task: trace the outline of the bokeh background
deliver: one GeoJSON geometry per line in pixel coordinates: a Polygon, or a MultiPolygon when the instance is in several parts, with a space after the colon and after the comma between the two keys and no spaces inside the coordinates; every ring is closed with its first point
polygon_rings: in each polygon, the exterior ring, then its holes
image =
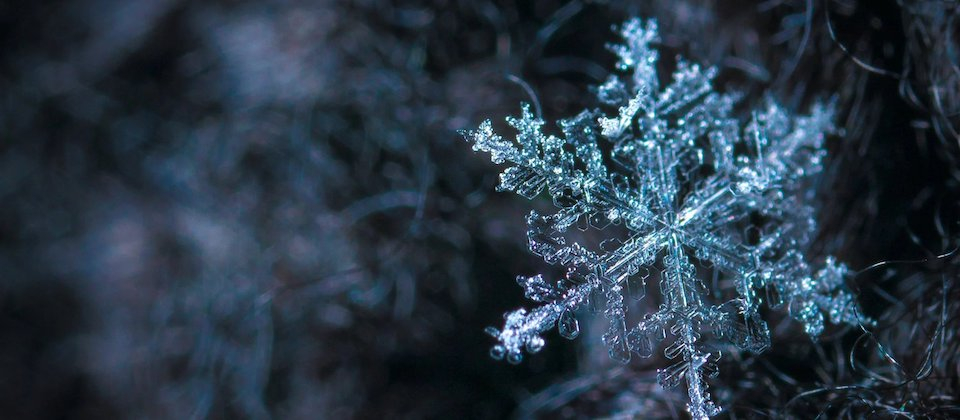
{"type": "Polygon", "coordinates": [[[789,320],[775,323],[773,349],[761,355],[728,355],[711,387],[726,417],[960,417],[960,288],[957,277],[960,98],[960,7],[956,2],[925,0],[825,0],[471,1],[15,0],[0,2],[0,417],[13,419],[194,418],[325,418],[684,417],[682,390],[662,390],[655,382],[656,359],[620,366],[608,360],[589,334],[571,343],[551,332],[546,349],[517,366],[492,361],[484,326],[500,324],[503,311],[526,305],[514,275],[557,271],[526,251],[524,217],[532,203],[494,190],[498,170],[459,137],[456,131],[519,112],[519,101],[538,101],[548,122],[597,106],[588,88],[603,81],[615,62],[603,46],[617,40],[611,27],[631,16],[659,19],[665,67],[676,54],[719,68],[721,90],[743,90],[745,104],[757,103],[767,91],[790,109],[803,110],[814,100],[837,97],[843,134],[832,141],[827,169],[818,185],[821,231],[810,258],[834,253],[859,273],[849,281],[878,327],[869,331],[835,328],[815,345],[789,320]]]}

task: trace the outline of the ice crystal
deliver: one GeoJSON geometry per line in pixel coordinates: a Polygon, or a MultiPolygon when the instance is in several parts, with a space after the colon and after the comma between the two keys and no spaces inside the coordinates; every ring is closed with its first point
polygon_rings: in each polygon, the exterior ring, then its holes
{"type": "Polygon", "coordinates": [[[566,266],[567,277],[552,283],[541,275],[517,277],[528,299],[543,304],[533,310],[519,309],[505,314],[504,328],[486,330],[500,341],[491,351],[493,357],[519,364],[523,350],[536,353],[545,345],[541,334],[556,325],[561,336],[572,339],[580,333],[574,312],[586,303],[602,309],[609,326],[602,339],[613,359],[626,363],[633,353],[648,358],[668,335],[672,338],[663,353],[675,363],[658,371],[659,382],[666,388],[686,382],[689,397],[688,410],[693,418],[705,418],[720,412],[709,393],[704,379],[715,373],[720,347],[709,347],[704,333],[748,351],[761,352],[770,345],[769,329],[757,311],[764,300],[771,307],[785,306],[813,338],[822,332],[825,316],[834,322],[855,324],[862,320],[854,298],[843,286],[847,267],[830,257],[816,270],[803,254],[816,228],[808,177],[821,171],[825,136],[834,131],[832,104],[814,104],[809,115],[793,116],[770,99],[743,126],[732,115],[738,95],[713,92],[712,83],[717,71],[678,59],[671,83],[661,88],[656,69],[658,61],[656,21],[632,19],[620,28],[625,44],[610,47],[620,57],[616,67],[629,77],[612,76],[596,90],[600,103],[619,111],[613,116],[589,110],[559,123],[563,138],[542,133],[543,120],[534,117],[526,104],[519,118],[508,117],[506,122],[517,130],[516,144],[495,134],[490,120],[463,134],[476,151],[489,152],[494,163],[507,164],[498,187],[532,199],[546,189],[560,211],[546,216],[533,211],[527,216],[529,249],[547,262],[566,266]],[[610,224],[623,225],[630,236],[625,240],[607,239],[596,251],[566,239],[568,229],[579,221],[583,228],[601,229],[610,224]],[[645,297],[647,279],[659,279],[659,308],[628,327],[626,296],[645,297]],[[707,290],[701,272],[717,273],[730,290],[707,290]],[[648,275],[654,267],[660,276],[648,275]],[[610,146],[597,144],[600,137],[610,146]]]}

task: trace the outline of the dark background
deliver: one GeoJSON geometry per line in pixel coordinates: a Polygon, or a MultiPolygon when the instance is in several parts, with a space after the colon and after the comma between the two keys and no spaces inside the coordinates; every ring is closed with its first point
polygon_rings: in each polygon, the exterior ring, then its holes
{"type": "Polygon", "coordinates": [[[460,138],[457,130],[518,113],[520,101],[533,100],[512,75],[532,87],[548,123],[597,105],[588,88],[603,81],[615,60],[603,45],[617,40],[610,27],[633,15],[660,20],[664,62],[677,55],[720,68],[719,89],[745,91],[744,103],[754,104],[768,91],[789,109],[803,110],[816,99],[837,97],[844,136],[832,140],[818,200],[821,234],[809,253],[812,259],[832,252],[856,270],[879,264],[850,279],[867,313],[880,321],[872,333],[834,328],[816,345],[795,324],[773,316],[774,348],[761,355],[728,355],[711,389],[728,417],[958,416],[960,296],[956,273],[960,93],[958,3],[943,1],[537,1],[298,1],[68,0],[0,2],[0,418],[370,418],[683,416],[684,393],[655,385],[656,359],[619,366],[606,359],[592,330],[573,343],[550,332],[546,349],[516,367],[490,360],[484,326],[501,324],[501,313],[526,304],[513,276],[553,270],[526,250],[524,216],[536,203],[494,191],[498,170],[460,138]]]}

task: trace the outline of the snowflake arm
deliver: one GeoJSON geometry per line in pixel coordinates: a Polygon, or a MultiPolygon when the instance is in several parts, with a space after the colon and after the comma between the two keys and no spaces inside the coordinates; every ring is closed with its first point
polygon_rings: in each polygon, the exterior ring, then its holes
{"type": "Polygon", "coordinates": [[[541,334],[557,325],[562,336],[569,339],[576,338],[579,334],[579,324],[573,314],[574,310],[587,299],[590,294],[596,287],[596,283],[587,283],[576,286],[561,292],[556,288],[547,285],[540,275],[532,277],[518,277],[517,281],[525,288],[527,297],[539,301],[546,301],[546,304],[529,312],[525,309],[519,309],[505,314],[505,325],[502,331],[492,327],[487,327],[486,332],[500,342],[492,348],[490,353],[492,357],[499,360],[504,358],[515,365],[522,360],[522,349],[532,354],[540,351],[545,343],[541,334]]]}

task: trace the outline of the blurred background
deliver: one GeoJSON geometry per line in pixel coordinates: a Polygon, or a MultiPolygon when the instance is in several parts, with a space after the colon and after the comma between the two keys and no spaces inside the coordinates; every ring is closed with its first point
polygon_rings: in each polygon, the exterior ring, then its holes
{"type": "Polygon", "coordinates": [[[744,91],[747,105],[769,92],[790,109],[803,111],[816,99],[837,97],[843,136],[831,141],[829,163],[818,188],[821,233],[809,256],[837,255],[859,273],[850,281],[878,326],[869,332],[836,328],[813,344],[794,322],[773,323],[773,348],[762,355],[727,355],[711,390],[728,417],[960,417],[960,289],[957,278],[960,91],[958,3],[932,0],[600,1],[471,1],[15,0],[0,2],[0,417],[13,419],[162,418],[501,418],[684,417],[685,394],[655,385],[656,358],[622,366],[607,360],[588,320],[586,336],[571,343],[550,332],[546,349],[516,366],[490,360],[484,326],[501,324],[502,312],[526,305],[515,275],[558,272],[527,251],[524,218],[532,203],[495,190],[498,169],[463,141],[457,130],[517,114],[530,86],[548,123],[597,106],[589,87],[603,82],[616,60],[603,46],[617,40],[611,27],[632,16],[659,19],[665,63],[677,54],[720,69],[719,89],[744,91]]]}

